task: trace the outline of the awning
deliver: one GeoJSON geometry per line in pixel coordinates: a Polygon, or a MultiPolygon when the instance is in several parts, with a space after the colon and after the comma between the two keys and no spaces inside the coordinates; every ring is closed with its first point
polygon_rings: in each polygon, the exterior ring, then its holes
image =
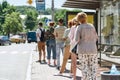
{"type": "Polygon", "coordinates": [[[75,8],[87,9],[91,9],[95,10],[100,7],[100,4],[102,0],[66,0],[66,1],[62,6],[62,7],[75,8]]]}

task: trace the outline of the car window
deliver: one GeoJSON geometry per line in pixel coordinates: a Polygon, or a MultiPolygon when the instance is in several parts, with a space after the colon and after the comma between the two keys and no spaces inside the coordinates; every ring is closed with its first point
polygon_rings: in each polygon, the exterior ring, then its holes
{"type": "Polygon", "coordinates": [[[8,40],[8,38],[9,37],[5,36],[4,35],[3,40],[8,40]]]}
{"type": "Polygon", "coordinates": [[[0,36],[0,39],[3,40],[8,40],[8,37],[6,36],[0,36]]]}

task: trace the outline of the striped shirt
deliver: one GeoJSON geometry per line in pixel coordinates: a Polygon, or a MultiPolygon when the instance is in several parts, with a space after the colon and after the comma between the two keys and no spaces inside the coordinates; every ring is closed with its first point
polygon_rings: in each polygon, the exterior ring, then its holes
{"type": "Polygon", "coordinates": [[[59,42],[63,42],[62,38],[63,39],[64,32],[66,28],[65,26],[60,26],[58,25],[55,29],[54,34],[55,32],[56,38],[56,42],[58,43],[59,42]]]}

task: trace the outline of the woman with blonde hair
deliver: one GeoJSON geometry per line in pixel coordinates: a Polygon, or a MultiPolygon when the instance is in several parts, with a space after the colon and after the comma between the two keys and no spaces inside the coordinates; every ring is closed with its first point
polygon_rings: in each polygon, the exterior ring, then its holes
{"type": "Polygon", "coordinates": [[[77,53],[72,51],[73,47],[75,47],[76,43],[74,39],[75,37],[75,33],[76,29],[80,23],[78,22],[76,17],[72,19],[73,23],[73,25],[68,36],[69,36],[70,40],[70,48],[71,58],[72,64],[71,62],[72,71],[73,75],[72,73],[73,79],[74,80],[76,80],[76,68],[77,62],[76,64],[77,58],[77,53]]]}
{"type": "Polygon", "coordinates": [[[77,27],[75,35],[75,41],[78,42],[77,50],[79,61],[80,59],[80,66],[82,73],[83,77],[82,75],[82,80],[98,80],[96,79],[97,67],[97,61],[98,63],[97,58],[97,51],[96,42],[98,38],[96,31],[93,25],[89,23],[87,23],[87,14],[83,12],[77,14],[77,19],[81,24],[80,23],[79,27],[77,27]]]}

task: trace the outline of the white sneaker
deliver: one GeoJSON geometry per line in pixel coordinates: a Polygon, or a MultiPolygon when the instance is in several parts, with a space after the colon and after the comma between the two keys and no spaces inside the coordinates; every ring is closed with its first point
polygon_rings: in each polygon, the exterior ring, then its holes
{"type": "Polygon", "coordinates": [[[71,78],[71,80],[75,80],[77,79],[71,78]]]}
{"type": "Polygon", "coordinates": [[[61,73],[59,73],[55,75],[59,76],[62,76],[64,74],[61,73]]]}
{"type": "Polygon", "coordinates": [[[74,78],[71,78],[71,80],[74,80],[74,78]]]}
{"type": "Polygon", "coordinates": [[[73,77],[73,73],[70,73],[70,77],[73,77]]]}

